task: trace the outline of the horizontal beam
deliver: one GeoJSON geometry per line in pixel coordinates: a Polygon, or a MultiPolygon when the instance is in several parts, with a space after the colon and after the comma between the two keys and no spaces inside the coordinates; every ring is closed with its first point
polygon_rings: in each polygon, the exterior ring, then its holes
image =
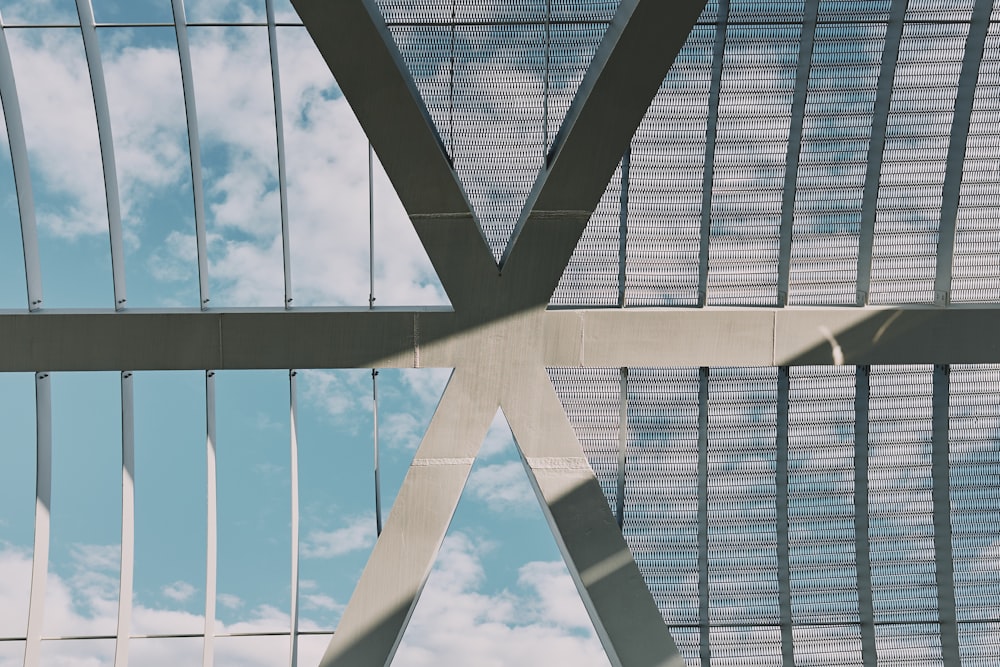
{"type": "Polygon", "coordinates": [[[614,367],[629,366],[738,366],[939,363],[1000,363],[1000,306],[935,308],[910,306],[890,308],[749,308],[558,310],[541,313],[541,328],[529,336],[501,321],[477,322],[445,308],[407,309],[214,310],[104,311],[0,311],[0,372],[127,370],[165,370],[414,367],[458,367],[475,363],[475,351],[505,335],[513,336],[510,354],[525,354],[548,366],[614,367]]]}

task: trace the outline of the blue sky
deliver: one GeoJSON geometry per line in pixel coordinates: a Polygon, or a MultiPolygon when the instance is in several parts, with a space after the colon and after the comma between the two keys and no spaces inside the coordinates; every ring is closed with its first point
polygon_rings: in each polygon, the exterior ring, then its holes
{"type": "MultiPolygon", "coordinates": [[[[534,498],[505,422],[499,415],[470,479],[438,564],[394,664],[466,665],[473,654],[504,663],[551,665],[555,655],[572,656],[576,665],[607,664],[534,498]]],[[[281,306],[284,301],[273,103],[266,27],[189,28],[204,172],[211,306],[281,306]]],[[[192,183],[180,73],[173,28],[100,28],[123,212],[128,307],[199,307],[192,183]]],[[[110,307],[114,304],[98,135],[80,30],[54,27],[7,31],[26,129],[38,218],[45,308],[110,307]]],[[[368,304],[368,142],[302,27],[278,27],[287,156],[294,306],[368,304]]],[[[290,596],[289,378],[287,370],[216,374],[218,477],[218,632],[287,631],[290,596]]],[[[136,457],[135,634],[201,632],[204,614],[206,497],[205,376],[198,372],[139,373],[134,376],[136,457]]],[[[119,373],[53,374],[53,498],[45,636],[115,634],[121,531],[121,394],[119,373]]],[[[374,542],[370,370],[302,371],[297,375],[300,472],[301,622],[304,631],[334,628],[374,542]]],[[[34,380],[31,374],[0,374],[4,464],[0,472],[0,637],[24,636],[34,513],[34,380]]],[[[378,305],[442,305],[448,302],[390,185],[375,163],[375,293],[378,305]]],[[[388,510],[449,375],[445,370],[382,370],[378,378],[384,512],[388,510]]],[[[26,296],[10,159],[1,159],[0,192],[6,212],[0,222],[0,308],[24,309],[26,296]]],[[[281,664],[287,653],[287,638],[219,639],[216,664],[281,664]]],[[[77,23],[72,0],[3,0],[0,7],[6,25],[77,23]]],[[[93,0],[97,22],[171,22],[168,0],[93,0]]],[[[187,0],[188,21],[263,21],[263,0],[187,0]]],[[[201,654],[199,641],[134,640],[133,664],[177,664],[201,654]]],[[[75,666],[107,661],[113,641],[46,643],[45,664],[75,666]]],[[[21,643],[0,641],[0,666],[20,664],[21,643]]],[[[317,656],[327,638],[304,637],[302,657],[317,656]]],[[[275,3],[278,21],[296,19],[284,0],[275,3]]]]}

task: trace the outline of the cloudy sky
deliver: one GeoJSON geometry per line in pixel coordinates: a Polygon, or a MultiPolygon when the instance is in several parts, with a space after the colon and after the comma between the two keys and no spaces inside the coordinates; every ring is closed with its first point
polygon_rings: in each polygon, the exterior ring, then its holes
{"type": "MultiPolygon", "coordinates": [[[[394,665],[552,665],[557,660],[596,666],[608,664],[534,499],[503,416],[499,413],[473,472],[442,552],[394,665]]],[[[38,220],[45,308],[113,307],[106,203],[95,112],[81,33],[73,0],[0,0],[4,25],[62,26],[6,30],[24,120],[38,220]]],[[[284,293],[274,108],[267,29],[259,26],[189,28],[204,178],[210,306],[282,306],[284,293]]],[[[199,291],[192,176],[176,37],[172,27],[108,27],[99,29],[120,188],[128,307],[199,307],[199,291]]],[[[368,142],[303,28],[277,28],[287,165],[293,305],[367,305],[369,295],[368,142]]],[[[218,634],[288,631],[290,598],[289,373],[262,371],[216,374],[219,506],[218,634]]],[[[51,376],[53,415],[53,487],[50,562],[44,628],[46,637],[113,635],[116,627],[121,529],[121,391],[118,373],[64,373],[51,376]]],[[[173,372],[135,374],[136,503],[135,634],[199,633],[204,627],[206,501],[205,374],[173,372]]],[[[334,628],[374,543],[371,371],[303,371],[297,374],[301,520],[301,629],[316,633],[334,628]]],[[[0,638],[25,635],[33,540],[35,411],[33,375],[0,374],[0,414],[5,465],[0,470],[0,638]]],[[[378,305],[434,305],[448,302],[377,159],[374,170],[375,290],[378,305]]],[[[382,370],[378,378],[384,509],[388,510],[450,372],[382,370]]],[[[0,308],[25,308],[24,266],[10,160],[0,160],[0,308]]],[[[219,638],[216,647],[218,665],[275,665],[287,660],[287,638],[219,638]]],[[[97,23],[172,22],[169,0],[93,0],[97,23]]],[[[254,22],[265,20],[263,0],[186,0],[188,22],[254,22]]],[[[137,639],[132,642],[133,665],[191,664],[200,656],[201,641],[137,639]]],[[[108,663],[113,640],[45,642],[43,664],[78,667],[108,663]]],[[[20,665],[23,642],[0,640],[0,666],[20,665]]],[[[318,635],[301,639],[302,665],[316,659],[329,637],[318,635]]],[[[279,23],[297,21],[287,0],[274,2],[279,23]]]]}

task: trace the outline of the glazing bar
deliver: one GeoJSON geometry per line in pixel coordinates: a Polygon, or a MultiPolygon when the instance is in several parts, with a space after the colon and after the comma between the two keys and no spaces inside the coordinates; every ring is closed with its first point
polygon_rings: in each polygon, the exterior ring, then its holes
{"type": "Polygon", "coordinates": [[[993,0],[976,0],[973,9],[958,86],[943,185],[935,284],[935,302],[943,306],[949,305],[954,254],[957,214],[960,201],[965,156],[971,117],[987,33],[989,28],[993,0]]]}
{"type": "Polygon", "coordinates": [[[290,402],[290,472],[291,494],[291,597],[290,620],[290,667],[297,667],[298,654],[297,643],[299,632],[299,477],[298,450],[297,415],[297,371],[291,370],[289,374],[290,402]]]}
{"type": "Polygon", "coordinates": [[[710,368],[702,367],[699,372],[698,454],[698,543],[700,647],[700,656],[702,665],[711,665],[709,597],[708,536],[708,391],[710,368]]]}
{"type": "Polygon", "coordinates": [[[718,17],[713,54],[713,64],[708,105],[708,113],[706,129],[706,146],[703,181],[699,259],[698,303],[701,308],[707,304],[707,283],[709,264],[711,226],[712,194],[714,178],[714,166],[721,87],[721,78],[723,69],[730,0],[718,0],[718,17]]]}
{"type": "Polygon", "coordinates": [[[208,276],[205,201],[195,92],[194,87],[192,61],[183,0],[171,0],[181,73],[186,116],[192,179],[199,282],[200,306],[205,309],[210,299],[208,276]]]}
{"type": "Polygon", "coordinates": [[[867,167],[864,185],[858,252],[857,305],[867,305],[870,291],[875,222],[881,173],[895,72],[908,0],[891,0],[890,15],[886,29],[885,42],[872,118],[872,125],[867,160],[867,167]]]}
{"type": "Polygon", "coordinates": [[[957,626],[951,520],[950,486],[949,431],[950,366],[945,365],[935,365],[933,379],[932,428],[932,470],[933,486],[932,493],[938,612],[943,663],[945,667],[960,667],[961,662],[957,626]]]}
{"type": "Polygon", "coordinates": [[[775,476],[776,506],[777,573],[778,581],[782,663],[784,667],[795,667],[792,629],[790,557],[788,507],[788,482],[789,412],[790,378],[789,368],[785,366],[778,369],[776,431],[776,472],[775,476]]]}
{"type": "Polygon", "coordinates": [[[284,301],[286,308],[291,306],[292,299],[290,244],[287,189],[287,176],[285,158],[285,143],[278,49],[274,11],[274,0],[265,0],[268,29],[276,133],[278,178],[283,256],[284,284],[284,301]]]}
{"type": "Polygon", "coordinates": [[[804,7],[804,15],[800,43],[800,48],[792,106],[782,204],[777,284],[778,297],[777,306],[787,306],[789,290],[792,235],[797,178],[802,137],[804,114],[817,19],[819,0],[807,0],[804,7]]]}
{"type": "Polygon", "coordinates": [[[0,100],[5,118],[19,211],[26,280],[28,308],[33,311],[38,309],[42,302],[42,289],[36,217],[29,162],[23,123],[11,58],[2,17],[0,17],[0,100]]]}
{"type": "Polygon", "coordinates": [[[115,667],[127,667],[129,658],[129,640],[131,632],[133,604],[134,550],[135,506],[134,480],[135,476],[134,439],[134,405],[133,372],[122,372],[121,378],[122,434],[122,512],[120,578],[118,620],[116,638],[115,667]]]}
{"type": "Polygon", "coordinates": [[[31,591],[25,649],[24,667],[39,667],[40,658],[49,556],[52,462],[51,379],[49,373],[35,373],[36,401],[36,499],[31,591]]]}
{"type": "Polygon", "coordinates": [[[215,371],[206,371],[206,448],[207,506],[206,575],[205,628],[204,634],[203,667],[214,667],[214,644],[217,580],[217,509],[216,438],[215,371]]]}
{"type": "Polygon", "coordinates": [[[616,518],[619,528],[623,528],[624,522],[625,505],[624,500],[626,479],[625,474],[628,458],[629,426],[628,381],[629,371],[628,367],[621,367],[620,372],[619,423],[619,433],[617,467],[617,481],[616,518]]]}
{"type": "Polygon", "coordinates": [[[115,309],[120,310],[126,306],[126,291],[120,198],[110,114],[107,92],[91,0],[76,0],[94,100],[103,170],[109,229],[115,309]]]}

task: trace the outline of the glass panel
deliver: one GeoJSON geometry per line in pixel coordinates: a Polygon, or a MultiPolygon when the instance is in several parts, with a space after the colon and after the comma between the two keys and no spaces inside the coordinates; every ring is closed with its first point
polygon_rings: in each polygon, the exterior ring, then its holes
{"type": "Polygon", "coordinates": [[[92,0],[94,14],[97,23],[173,23],[173,18],[170,0],[92,0]]]}
{"type": "MultiPolygon", "coordinates": [[[[43,632],[45,636],[114,635],[117,621],[121,533],[122,449],[120,373],[93,373],[57,373],[51,376],[53,429],[51,537],[50,558],[43,632]]],[[[81,647],[104,646],[97,643],[84,643],[81,647]]],[[[72,654],[62,643],[59,650],[72,654]]]]}
{"type": "Polygon", "coordinates": [[[0,308],[25,308],[27,304],[25,269],[18,203],[17,201],[6,126],[4,120],[4,126],[0,130],[0,204],[2,208],[0,212],[0,308]]]}
{"type": "Polygon", "coordinates": [[[273,0],[275,19],[278,24],[282,23],[301,24],[301,20],[293,6],[289,0],[273,0]]]}
{"type": "Polygon", "coordinates": [[[186,18],[189,23],[205,22],[210,23],[261,23],[266,21],[265,6],[265,0],[186,0],[185,5],[186,18]]]}
{"type": "Polygon", "coordinates": [[[0,10],[3,16],[3,20],[6,25],[78,25],[79,21],[76,6],[74,0],[0,0],[0,10]]]}
{"type": "Polygon", "coordinates": [[[214,667],[242,667],[251,666],[270,667],[288,664],[289,648],[289,638],[285,636],[266,636],[264,637],[244,637],[216,638],[214,667]]]}
{"type": "Polygon", "coordinates": [[[727,30],[725,57],[722,74],[713,180],[711,239],[709,252],[708,303],[714,305],[774,305],[777,301],[777,267],[779,248],[779,234],[792,101],[799,50],[800,27],[795,25],[747,26],[730,24],[727,30]]]}
{"type": "Polygon", "coordinates": [[[203,652],[203,638],[173,638],[169,639],[130,639],[129,644],[129,667],[160,667],[166,665],[196,665],[201,664],[203,652]]]}
{"type": "Polygon", "coordinates": [[[25,643],[22,641],[10,641],[8,642],[0,642],[0,667],[22,667],[25,648],[25,643]]]}
{"type": "MultiPolygon", "coordinates": [[[[298,394],[297,428],[299,452],[300,554],[300,629],[334,629],[367,561],[376,538],[374,507],[371,397],[372,393],[370,371],[362,370],[301,371],[297,374],[298,394]]],[[[300,655],[300,664],[310,664],[300,655]]]]}
{"type": "MultiPolygon", "coordinates": [[[[369,209],[367,140],[353,112],[337,86],[327,66],[304,28],[282,28],[278,32],[286,154],[294,306],[368,305],[369,283],[369,209]]],[[[376,201],[376,217],[384,216],[395,196],[390,189],[391,195],[376,201]]],[[[379,235],[376,247],[392,244],[389,237],[379,235]]],[[[415,236],[407,218],[406,223],[410,235],[415,236]]]]}
{"type": "Polygon", "coordinates": [[[217,618],[224,624],[216,630],[217,634],[289,630],[291,553],[290,534],[290,438],[288,373],[280,371],[230,371],[216,373],[218,513],[218,592],[217,618]]]}
{"type": "Polygon", "coordinates": [[[126,240],[126,267],[129,307],[199,306],[199,294],[191,174],[184,101],[174,28],[106,28],[100,30],[122,201],[123,228],[126,240]]]}
{"type": "Polygon", "coordinates": [[[274,105],[267,29],[263,28],[226,28],[202,27],[189,30],[204,170],[209,240],[208,257],[213,306],[282,306],[284,302],[280,205],[279,200],[274,105]]]}
{"type": "Polygon", "coordinates": [[[300,635],[298,638],[298,652],[299,664],[304,665],[318,665],[324,653],[332,638],[333,634],[322,634],[318,635],[300,635]]]}
{"type": "Polygon", "coordinates": [[[110,665],[114,663],[115,644],[114,640],[104,639],[83,640],[43,641],[40,659],[41,667],[65,667],[69,665],[110,665]]]}
{"type": "Polygon", "coordinates": [[[4,461],[0,468],[0,637],[26,636],[34,529],[36,453],[34,382],[33,375],[22,373],[15,374],[1,373],[0,378],[0,421],[4,426],[0,441],[0,455],[4,461]]]}
{"type": "Polygon", "coordinates": [[[18,89],[25,127],[39,227],[40,254],[44,281],[44,307],[114,307],[106,202],[92,90],[80,30],[39,29],[35,30],[12,30],[7,33],[16,79],[32,85],[21,85],[18,89]]]}
{"type": "Polygon", "coordinates": [[[205,378],[202,372],[145,372],[136,374],[134,379],[135,463],[136,469],[135,504],[134,634],[200,633],[204,631],[206,531],[206,471],[205,378]]]}

